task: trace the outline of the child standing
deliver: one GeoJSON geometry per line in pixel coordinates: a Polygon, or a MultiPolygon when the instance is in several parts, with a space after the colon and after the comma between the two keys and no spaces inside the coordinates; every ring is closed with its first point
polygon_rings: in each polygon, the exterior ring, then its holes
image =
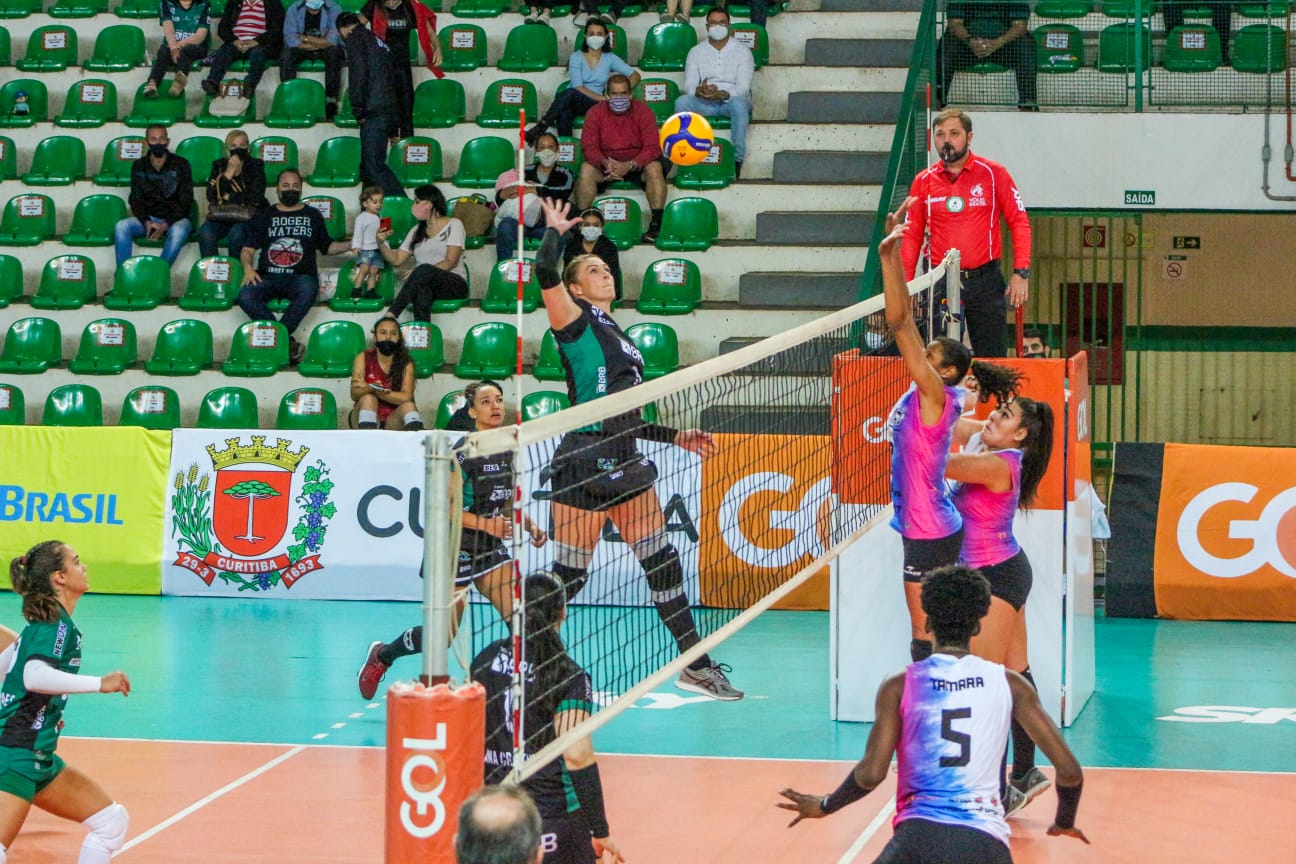
{"type": "Polygon", "coordinates": [[[380,215],[385,195],[380,187],[370,186],[362,191],[360,202],[362,211],[355,221],[353,233],[353,250],[358,258],[352,274],[353,296],[360,298],[373,298],[377,296],[377,284],[386,263],[378,246],[378,234],[381,222],[380,215]]]}

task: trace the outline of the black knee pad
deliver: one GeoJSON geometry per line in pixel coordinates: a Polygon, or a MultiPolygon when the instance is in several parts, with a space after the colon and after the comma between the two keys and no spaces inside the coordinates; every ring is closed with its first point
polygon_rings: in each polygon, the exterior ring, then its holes
{"type": "Polygon", "coordinates": [[[668,543],[656,552],[642,559],[641,563],[644,568],[650,590],[658,593],[671,592],[683,586],[683,571],[677,551],[674,546],[668,543]]]}

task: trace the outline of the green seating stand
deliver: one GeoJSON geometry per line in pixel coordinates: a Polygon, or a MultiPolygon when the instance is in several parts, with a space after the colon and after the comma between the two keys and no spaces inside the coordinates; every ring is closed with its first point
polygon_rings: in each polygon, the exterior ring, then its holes
{"type": "Polygon", "coordinates": [[[70,384],[56,387],[48,394],[43,411],[42,424],[48,426],[75,427],[91,427],[103,425],[102,399],[98,390],[92,386],[84,384],[70,384]]]}
{"type": "Polygon", "coordinates": [[[402,334],[418,378],[429,378],[445,363],[442,333],[437,326],[428,322],[415,321],[401,325],[402,334]]]}
{"type": "Polygon", "coordinates": [[[705,251],[719,236],[718,212],[714,202],[707,198],[687,197],[669,201],[664,211],[661,229],[655,244],[658,249],[669,251],[705,251]]]}
{"type": "Polygon", "coordinates": [[[118,266],[114,275],[113,287],[103,298],[104,307],[113,310],[150,310],[167,301],[170,296],[170,264],[159,256],[139,255],[127,259],[118,266]]]}
{"type": "Polygon", "coordinates": [[[241,387],[221,387],[207,393],[200,404],[197,421],[197,428],[235,430],[260,428],[258,413],[257,397],[251,390],[241,387]]]}
{"type": "Polygon", "coordinates": [[[289,364],[289,339],[287,331],[281,323],[273,321],[249,321],[239,326],[232,338],[228,357],[222,366],[223,374],[234,377],[270,377],[289,364]]]}
{"type": "Polygon", "coordinates": [[[512,324],[503,322],[485,322],[472,326],[465,336],[461,356],[455,367],[455,376],[462,379],[476,380],[485,378],[496,379],[507,377],[515,372],[517,360],[517,330],[512,324]]]}
{"type": "Polygon", "coordinates": [[[304,356],[298,366],[299,373],[306,377],[342,378],[350,376],[356,356],[365,350],[366,340],[364,330],[360,325],[352,321],[327,321],[317,325],[310,334],[304,356]]]}
{"type": "Polygon", "coordinates": [[[276,428],[280,430],[297,431],[320,430],[333,430],[338,428],[338,415],[335,397],[330,391],[317,388],[301,388],[286,393],[280,402],[277,415],[276,428]]]}
{"type": "Polygon", "coordinates": [[[653,262],[645,272],[640,295],[636,308],[641,313],[661,315],[687,314],[693,311],[701,301],[701,273],[696,263],[682,258],[666,258],[653,262]]]}
{"type": "Polygon", "coordinates": [[[180,408],[179,397],[173,389],[158,385],[145,385],[131,390],[123,400],[119,426],[136,426],[156,430],[172,430],[180,426],[180,408]]]}
{"type": "Polygon", "coordinates": [[[0,355],[0,373],[17,374],[39,374],[60,363],[62,348],[60,327],[56,320],[38,317],[30,317],[15,321],[9,326],[0,355]]]}
{"type": "Polygon", "coordinates": [[[212,329],[206,321],[191,319],[180,319],[165,324],[160,330],[156,339],[153,355],[145,364],[145,369],[150,375],[165,376],[189,376],[196,375],[212,366],[214,357],[212,329]]]}
{"type": "Polygon", "coordinates": [[[652,380],[676,370],[680,365],[677,335],[672,327],[656,322],[646,322],[633,325],[626,330],[626,334],[639,350],[644,359],[644,380],[652,380]]]}
{"type": "Polygon", "coordinates": [[[37,293],[31,298],[30,303],[33,308],[51,310],[68,310],[81,308],[84,304],[94,302],[97,294],[96,268],[94,260],[84,255],[70,254],[53,257],[44,265],[37,293]]]}
{"type": "Polygon", "coordinates": [[[181,309],[187,311],[224,311],[232,307],[241,288],[244,268],[238,259],[222,256],[214,256],[201,259],[194,264],[190,271],[185,292],[179,299],[178,304],[181,309]]]}

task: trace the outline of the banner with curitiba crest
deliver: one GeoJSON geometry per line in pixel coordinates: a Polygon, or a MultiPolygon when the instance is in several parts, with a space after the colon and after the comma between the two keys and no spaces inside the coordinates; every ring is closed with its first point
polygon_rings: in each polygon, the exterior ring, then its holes
{"type": "Polygon", "coordinates": [[[173,435],[165,517],[162,592],[173,595],[234,596],[282,596],[300,598],[416,600],[421,597],[423,436],[353,431],[302,432],[203,430],[176,430],[173,435]]]}

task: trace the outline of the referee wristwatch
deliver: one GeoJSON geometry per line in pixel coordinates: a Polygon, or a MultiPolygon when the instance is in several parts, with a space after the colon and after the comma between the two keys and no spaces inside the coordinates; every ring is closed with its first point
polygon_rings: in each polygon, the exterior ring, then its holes
{"type": "Polygon", "coordinates": [[[1031,270],[1028,266],[1024,268],[1014,268],[1013,272],[1015,276],[1019,276],[1029,281],[1031,274],[1031,270]]]}

